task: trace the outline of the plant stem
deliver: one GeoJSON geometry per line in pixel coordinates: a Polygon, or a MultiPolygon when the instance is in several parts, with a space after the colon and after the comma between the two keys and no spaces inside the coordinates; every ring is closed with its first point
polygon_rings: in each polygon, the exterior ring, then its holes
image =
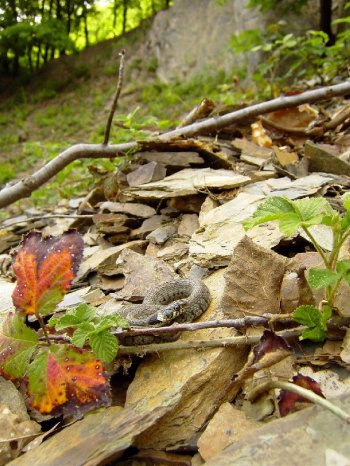
{"type": "Polygon", "coordinates": [[[303,226],[302,227],[302,228],[307,235],[311,241],[316,250],[321,256],[326,268],[330,268],[330,265],[328,260],[325,254],[322,249],[318,244],[314,237],[308,228],[309,227],[303,226]]]}
{"type": "Polygon", "coordinates": [[[46,328],[45,324],[41,315],[39,314],[35,314],[36,318],[37,318],[41,328],[42,328],[44,335],[46,341],[48,346],[51,346],[51,344],[46,328]]]}
{"type": "Polygon", "coordinates": [[[346,421],[349,425],[350,421],[350,415],[342,409],[334,404],[318,395],[312,391],[295,384],[288,382],[277,380],[270,380],[258,386],[251,394],[249,398],[250,400],[254,399],[261,393],[266,391],[270,389],[277,388],[292,392],[297,394],[303,397],[313,403],[321,406],[327,409],[341,419],[346,421]]]}

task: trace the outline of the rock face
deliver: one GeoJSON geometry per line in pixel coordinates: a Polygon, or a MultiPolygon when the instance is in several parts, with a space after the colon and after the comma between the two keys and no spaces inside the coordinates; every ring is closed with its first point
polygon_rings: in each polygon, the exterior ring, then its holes
{"type": "MultiPolygon", "coordinates": [[[[239,33],[246,29],[263,28],[267,22],[277,22],[282,16],[288,23],[290,33],[310,27],[317,29],[317,15],[313,12],[318,11],[315,1],[309,2],[309,7],[314,14],[305,14],[296,17],[292,15],[286,17],[277,12],[262,14],[259,10],[245,8],[246,0],[227,0],[222,6],[216,0],[174,0],[174,6],[170,9],[157,14],[150,33],[148,47],[148,52],[157,58],[158,66],[157,73],[159,78],[166,81],[176,77],[181,78],[192,76],[206,69],[211,70],[221,69],[229,71],[244,64],[242,57],[233,56],[230,51],[229,42],[233,33],[239,33]]],[[[248,67],[252,70],[257,63],[252,60],[248,67]]]]}

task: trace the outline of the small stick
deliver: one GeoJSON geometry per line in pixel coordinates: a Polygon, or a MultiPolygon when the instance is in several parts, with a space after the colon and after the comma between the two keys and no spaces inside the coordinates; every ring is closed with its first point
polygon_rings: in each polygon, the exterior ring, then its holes
{"type": "Polygon", "coordinates": [[[123,49],[119,54],[120,58],[120,62],[117,87],[113,102],[108,119],[106,126],[104,138],[103,145],[108,145],[109,140],[110,136],[110,132],[113,118],[116,110],[123,83],[124,66],[125,58],[125,50],[123,49]]]}
{"type": "Polygon", "coordinates": [[[341,419],[346,421],[349,425],[350,421],[350,415],[334,404],[318,395],[312,391],[298,385],[288,382],[276,380],[270,380],[257,386],[255,390],[251,392],[249,396],[249,400],[252,401],[263,392],[267,391],[274,388],[278,388],[295,393],[303,397],[313,403],[321,406],[327,409],[341,419]]]}

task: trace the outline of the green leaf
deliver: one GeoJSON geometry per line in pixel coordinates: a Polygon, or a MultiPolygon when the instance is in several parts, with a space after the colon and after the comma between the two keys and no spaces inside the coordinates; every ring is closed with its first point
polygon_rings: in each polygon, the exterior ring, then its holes
{"type": "Polygon", "coordinates": [[[347,193],[342,197],[343,203],[343,205],[347,212],[350,212],[350,194],[348,193],[347,193]]]}
{"type": "Polygon", "coordinates": [[[103,328],[103,329],[107,329],[112,327],[129,328],[129,324],[127,320],[122,316],[118,314],[112,314],[114,315],[106,316],[102,317],[99,321],[95,321],[96,323],[96,330],[103,328]]]}
{"type": "Polygon", "coordinates": [[[250,229],[256,225],[269,221],[279,219],[285,214],[290,214],[294,215],[295,211],[289,199],[277,196],[271,197],[260,203],[250,220],[243,222],[243,225],[246,230],[250,229]]]}
{"type": "Polygon", "coordinates": [[[75,308],[66,312],[63,316],[59,317],[54,317],[49,320],[49,326],[55,326],[56,330],[60,330],[71,327],[76,327],[83,323],[92,321],[95,317],[96,313],[96,309],[86,304],[81,304],[75,308]]]}
{"type": "Polygon", "coordinates": [[[90,338],[90,344],[93,351],[97,358],[105,362],[111,362],[115,357],[118,351],[118,343],[116,337],[108,331],[103,331],[101,332],[96,332],[90,335],[89,340],[90,338]]]}
{"type": "Polygon", "coordinates": [[[22,319],[18,314],[13,315],[10,312],[0,331],[0,374],[1,374],[8,378],[22,378],[28,367],[31,358],[38,345],[38,337],[36,332],[28,327],[26,325],[22,319]]]}
{"type": "Polygon", "coordinates": [[[337,262],[336,267],[337,272],[344,276],[345,275],[350,271],[350,260],[343,260],[337,262]]]}
{"type": "Polygon", "coordinates": [[[92,324],[86,323],[85,324],[81,324],[75,331],[72,337],[72,343],[76,346],[80,348],[84,346],[86,341],[89,337],[95,330],[94,326],[92,324]]]}
{"type": "Polygon", "coordinates": [[[314,306],[310,305],[301,305],[295,309],[292,316],[295,321],[301,324],[306,326],[311,327],[319,326],[321,318],[320,310],[314,306]]]}
{"type": "Polygon", "coordinates": [[[300,216],[301,220],[308,225],[314,225],[320,223],[323,215],[331,215],[335,212],[328,203],[325,199],[320,197],[321,198],[308,198],[300,199],[293,201],[293,203],[300,216]]]}
{"type": "Polygon", "coordinates": [[[322,328],[318,327],[312,327],[314,328],[305,329],[302,333],[300,338],[301,340],[308,339],[315,342],[319,342],[323,341],[326,337],[326,333],[325,332],[322,328]]]}
{"type": "Polygon", "coordinates": [[[333,285],[341,278],[341,274],[335,272],[331,270],[318,268],[311,268],[308,275],[307,280],[311,288],[317,289],[333,285]]]}

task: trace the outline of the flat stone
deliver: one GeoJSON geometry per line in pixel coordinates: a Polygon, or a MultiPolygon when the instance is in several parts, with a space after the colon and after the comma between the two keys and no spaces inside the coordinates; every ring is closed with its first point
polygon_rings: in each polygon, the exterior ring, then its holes
{"type": "Polygon", "coordinates": [[[163,179],[166,175],[166,168],[161,164],[157,162],[153,161],[141,166],[136,170],[127,174],[127,180],[130,187],[136,187],[142,185],[146,183],[155,182],[163,179]]]}
{"type": "MultiPolygon", "coordinates": [[[[233,349],[223,347],[201,351],[182,350],[161,352],[144,360],[138,368],[134,379],[127,392],[126,407],[135,407],[140,413],[149,411],[150,407],[160,407],[168,404],[176,397],[177,401],[173,409],[164,416],[160,416],[157,422],[143,434],[138,437],[136,444],[138,448],[153,448],[159,450],[173,447],[186,441],[199,431],[211,415],[223,402],[235,395],[231,391],[232,375],[242,368],[247,352],[247,348],[241,346],[233,349]]],[[[219,270],[204,281],[209,288],[212,296],[212,301],[208,309],[199,319],[200,321],[213,320],[223,317],[218,310],[218,304],[222,296],[223,288],[223,271],[219,270]]],[[[184,340],[222,338],[234,335],[236,330],[217,328],[202,330],[194,333],[185,331],[180,338],[184,340]]]]}
{"type": "Polygon", "coordinates": [[[134,155],[151,162],[152,161],[161,163],[167,166],[180,167],[190,167],[190,165],[196,165],[203,164],[204,162],[203,158],[199,156],[197,152],[187,152],[183,151],[179,152],[157,152],[154,151],[150,152],[141,152],[134,155]]]}
{"type": "Polygon", "coordinates": [[[138,203],[129,203],[113,202],[107,201],[100,204],[99,208],[102,212],[106,210],[110,212],[119,213],[124,213],[138,217],[143,218],[147,218],[151,217],[156,214],[155,209],[150,206],[144,204],[138,203]]]}
{"type": "Polygon", "coordinates": [[[334,178],[330,175],[319,173],[315,173],[304,177],[293,180],[287,177],[256,182],[242,188],[241,192],[266,196],[284,196],[290,199],[294,199],[311,195],[319,191],[323,186],[334,182],[334,178]]]}
{"type": "Polygon", "coordinates": [[[176,234],[177,230],[177,228],[173,225],[163,225],[147,235],[146,239],[155,244],[159,244],[160,245],[164,244],[167,240],[176,234]]]}
{"type": "Polygon", "coordinates": [[[198,441],[199,452],[204,460],[208,460],[220,452],[229,445],[232,444],[251,431],[261,426],[258,422],[248,419],[243,411],[226,402],[222,404],[217,412],[210,421],[208,425],[198,441]]]}
{"type": "Polygon", "coordinates": [[[181,236],[186,236],[191,237],[192,235],[196,230],[199,226],[198,217],[198,215],[194,214],[184,214],[181,218],[178,228],[178,234],[181,236]]]}
{"type": "Polygon", "coordinates": [[[309,167],[310,171],[315,171],[319,172],[332,173],[342,175],[350,176],[350,163],[347,161],[340,158],[339,154],[334,153],[335,146],[329,146],[322,144],[315,144],[310,141],[306,141],[304,148],[305,150],[305,156],[309,162],[309,167]]]}
{"type": "Polygon", "coordinates": [[[143,221],[142,225],[139,228],[135,229],[131,232],[131,237],[133,238],[140,237],[144,237],[165,223],[169,222],[169,217],[165,215],[155,215],[143,221]]]}
{"type": "Polygon", "coordinates": [[[165,260],[169,260],[174,259],[178,260],[181,256],[182,257],[188,253],[188,244],[178,242],[170,246],[166,247],[165,247],[158,251],[157,256],[159,258],[165,260]]]}
{"type": "Polygon", "coordinates": [[[142,300],[148,290],[157,286],[162,283],[175,279],[176,275],[172,268],[163,261],[152,257],[139,254],[129,249],[125,249],[119,256],[116,263],[117,267],[117,273],[121,273],[125,275],[125,284],[123,289],[113,295],[115,298],[128,300],[133,302],[142,300]]]}
{"type": "MultiPolygon", "coordinates": [[[[277,420],[272,421],[242,437],[238,442],[231,445],[205,463],[205,466],[291,466],[300,465],[315,466],[336,464],[345,465],[349,464],[350,453],[349,432],[348,425],[328,410],[317,406],[312,406],[277,420]],[[330,462],[330,458],[337,455],[338,460],[343,457],[342,462],[330,462]]],[[[346,395],[338,399],[332,399],[332,402],[348,413],[350,409],[350,397],[346,395]]]]}
{"type": "Polygon", "coordinates": [[[127,189],[126,192],[135,197],[148,199],[149,198],[159,199],[190,195],[195,194],[200,190],[215,188],[222,189],[227,189],[240,186],[250,181],[249,177],[241,175],[230,170],[221,169],[215,170],[210,168],[194,169],[185,169],[165,178],[161,181],[154,182],[127,189]]]}
{"type": "Polygon", "coordinates": [[[243,229],[242,221],[251,217],[258,205],[265,196],[241,193],[236,198],[216,208],[212,209],[204,215],[200,215],[200,227],[192,236],[189,243],[189,254],[194,262],[205,267],[222,266],[229,263],[234,248],[238,243],[246,234],[258,244],[262,246],[270,248],[278,244],[280,240],[283,236],[279,230],[276,223],[272,223],[260,225],[247,232],[243,229]]]}
{"type": "Polygon", "coordinates": [[[92,255],[82,262],[77,275],[77,280],[81,280],[87,276],[90,272],[97,271],[106,275],[115,275],[117,272],[117,268],[115,264],[116,259],[123,250],[128,248],[133,249],[140,251],[144,247],[146,243],[141,240],[133,241],[120,245],[107,248],[99,247],[95,251],[92,255]]]}

